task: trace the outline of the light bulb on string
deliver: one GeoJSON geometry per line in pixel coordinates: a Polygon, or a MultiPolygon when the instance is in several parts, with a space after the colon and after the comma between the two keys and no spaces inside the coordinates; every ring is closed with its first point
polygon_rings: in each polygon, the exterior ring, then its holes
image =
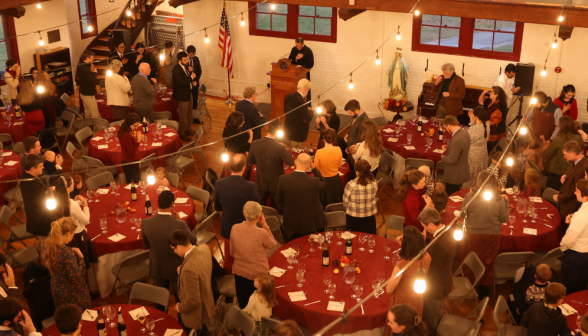
{"type": "Polygon", "coordinates": [[[147,181],[148,185],[154,185],[156,181],[154,173],[152,169],[150,168],[148,168],[147,171],[147,181]]]}
{"type": "Polygon", "coordinates": [[[88,29],[89,32],[92,32],[93,30],[93,28],[90,24],[87,29],[88,29]]]}
{"type": "Polygon", "coordinates": [[[527,127],[526,126],[522,126],[520,129],[520,134],[522,135],[526,135],[528,131],[527,127]]]}
{"type": "Polygon", "coordinates": [[[277,132],[277,134],[276,134],[278,138],[283,138],[284,134],[283,130],[279,129],[277,132]]]}
{"type": "Polygon", "coordinates": [[[126,15],[130,17],[132,14],[133,13],[129,10],[127,10],[126,13],[126,15]]]}
{"type": "Polygon", "coordinates": [[[42,6],[41,5],[39,2],[37,2],[36,7],[39,9],[41,9],[42,6]]]}
{"type": "Polygon", "coordinates": [[[561,14],[558,19],[559,22],[563,22],[564,18],[561,14]]]}
{"type": "Polygon", "coordinates": [[[225,149],[222,155],[221,154],[221,158],[222,162],[226,162],[225,163],[229,161],[229,156],[226,149],[225,149]]]}
{"type": "Polygon", "coordinates": [[[426,288],[426,283],[425,278],[426,274],[423,268],[421,266],[417,272],[417,276],[414,285],[414,289],[417,294],[421,294],[425,292],[426,288]]]}
{"type": "Polygon", "coordinates": [[[379,56],[378,49],[376,52],[376,57],[375,61],[376,65],[380,65],[381,63],[379,56]]]}
{"type": "Polygon", "coordinates": [[[483,194],[483,198],[487,201],[491,200],[492,198],[492,192],[488,190],[486,190],[483,194]]]}
{"type": "Polygon", "coordinates": [[[276,6],[273,2],[270,6],[270,7],[273,12],[276,8],[276,6]]]}
{"type": "Polygon", "coordinates": [[[48,190],[46,202],[46,206],[48,210],[54,210],[56,207],[56,201],[51,190],[48,190]]]}
{"type": "Polygon", "coordinates": [[[461,241],[463,238],[463,227],[457,227],[454,232],[454,239],[457,241],[461,241]]]}
{"type": "Polygon", "coordinates": [[[40,84],[37,88],[37,93],[41,94],[44,93],[45,90],[43,86],[41,85],[40,84]]]}
{"type": "Polygon", "coordinates": [[[39,30],[39,42],[38,42],[40,46],[43,46],[45,43],[44,42],[41,34],[39,30]]]}
{"type": "Polygon", "coordinates": [[[420,14],[420,11],[419,10],[415,10],[414,14],[417,16],[421,15],[420,14]]]}
{"type": "Polygon", "coordinates": [[[398,29],[396,36],[396,40],[401,40],[401,36],[399,31],[398,29]]]}
{"type": "Polygon", "coordinates": [[[546,76],[547,72],[545,67],[541,72],[541,76],[546,76]]]}
{"type": "Polygon", "coordinates": [[[112,74],[112,70],[108,69],[106,73],[107,78],[108,77],[111,77],[113,73],[112,74]]]}
{"type": "Polygon", "coordinates": [[[352,77],[352,73],[350,73],[350,79],[349,84],[348,86],[350,90],[354,89],[354,85],[352,77]]]}
{"type": "Polygon", "coordinates": [[[318,96],[318,102],[316,110],[317,114],[321,114],[323,111],[323,109],[320,102],[320,96],[318,96]]]}
{"type": "Polygon", "coordinates": [[[206,29],[205,30],[205,43],[209,43],[210,41],[210,40],[207,34],[206,29]]]}
{"type": "Polygon", "coordinates": [[[532,96],[530,103],[534,105],[535,104],[537,103],[537,98],[533,97],[532,96]]]}
{"type": "Polygon", "coordinates": [[[556,39],[552,44],[553,45],[551,45],[553,49],[556,49],[558,45],[558,43],[556,39]]]}
{"type": "Polygon", "coordinates": [[[513,158],[512,157],[508,157],[506,161],[507,166],[513,166],[514,162],[513,158]]]}
{"type": "Polygon", "coordinates": [[[246,24],[242,13],[241,16],[242,14],[241,22],[241,26],[245,26],[246,24]]]}
{"type": "Polygon", "coordinates": [[[165,56],[162,52],[159,56],[159,58],[161,61],[165,60],[165,56]]]}

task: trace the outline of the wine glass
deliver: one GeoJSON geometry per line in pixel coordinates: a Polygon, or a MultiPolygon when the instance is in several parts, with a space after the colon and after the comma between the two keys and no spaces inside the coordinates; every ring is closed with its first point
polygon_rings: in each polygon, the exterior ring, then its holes
{"type": "Polygon", "coordinates": [[[315,251],[313,247],[314,241],[315,241],[311,233],[311,236],[310,234],[308,240],[311,246],[311,249],[310,247],[309,252],[313,252],[315,251]]]}
{"type": "Polygon", "coordinates": [[[332,275],[329,273],[328,273],[324,275],[323,280],[326,285],[327,285],[327,289],[324,291],[327,295],[329,293],[328,291],[328,287],[329,285],[332,281],[332,275]]]}
{"type": "Polygon", "coordinates": [[[165,186],[164,186],[160,184],[157,188],[156,190],[158,194],[162,194],[160,193],[163,192],[165,190],[165,186]]]}
{"type": "Polygon", "coordinates": [[[398,138],[401,131],[401,127],[396,127],[395,131],[396,133],[396,137],[398,138]]]}
{"type": "Polygon", "coordinates": [[[519,186],[516,186],[516,185],[512,187],[513,191],[513,198],[516,202],[517,201],[517,197],[520,191],[520,190],[519,186]]]}
{"type": "Polygon", "coordinates": [[[104,136],[105,140],[106,138],[106,143],[109,143],[110,142],[109,137],[110,139],[110,133],[107,131],[105,131],[104,136]]]}
{"type": "MultiPolygon", "coordinates": [[[[304,274],[305,274],[306,270],[306,265],[303,263],[299,263],[298,268],[298,272],[300,272],[304,274]]],[[[300,282],[304,283],[305,281],[305,279],[304,279],[300,282]]]]}
{"type": "Polygon", "coordinates": [[[336,230],[336,234],[338,238],[337,246],[338,245],[342,245],[341,239],[342,231],[343,233],[342,228],[337,228],[336,230]]]}
{"type": "Polygon", "coordinates": [[[511,225],[515,222],[516,218],[517,217],[513,214],[514,215],[509,215],[509,222],[511,225]]]}
{"type": "Polygon", "coordinates": [[[578,327],[578,329],[576,329],[576,335],[580,335],[582,334],[581,332],[581,328],[582,316],[578,314],[577,318],[576,319],[576,323],[578,327]]]}
{"type": "Polygon", "coordinates": [[[368,240],[368,244],[370,248],[369,252],[372,253],[374,253],[373,247],[374,248],[376,244],[376,242],[375,237],[374,239],[373,237],[368,240]]]}
{"type": "Polygon", "coordinates": [[[135,230],[134,224],[137,218],[136,217],[135,213],[132,213],[132,211],[129,215],[129,220],[131,224],[130,228],[131,230],[135,230]]]}
{"type": "Polygon", "coordinates": [[[296,274],[296,279],[298,282],[297,287],[299,287],[299,288],[303,286],[302,283],[304,280],[304,272],[302,272],[298,271],[296,274]]]}
{"type": "Polygon", "coordinates": [[[106,317],[106,322],[109,323],[111,321],[110,316],[112,308],[111,306],[107,305],[102,307],[102,311],[106,317]]]}
{"type": "Polygon", "coordinates": [[[112,191],[111,194],[115,194],[116,186],[116,182],[110,182],[110,187],[112,191]]]}
{"type": "Polygon", "coordinates": [[[115,187],[116,196],[120,196],[120,193],[119,195],[118,191],[120,187],[120,184],[115,183],[114,187],[115,187]]]}
{"type": "Polygon", "coordinates": [[[325,241],[325,237],[321,234],[319,232],[318,236],[319,235],[318,239],[319,249],[321,244],[322,245],[325,241]]]}
{"type": "Polygon", "coordinates": [[[379,272],[377,276],[377,279],[380,284],[381,285],[385,280],[386,279],[385,274],[384,272],[379,272]]]}
{"type": "Polygon", "coordinates": [[[136,218],[135,221],[135,225],[137,229],[135,230],[139,233],[141,231],[142,221],[142,219],[138,218],[136,218]]]}
{"type": "Polygon", "coordinates": [[[384,257],[385,260],[390,260],[390,257],[386,254],[391,250],[392,242],[385,242],[383,246],[383,248],[385,252],[386,255],[384,257]]]}
{"type": "Polygon", "coordinates": [[[142,325],[140,331],[143,335],[144,334],[146,333],[146,329],[144,325],[146,320],[146,317],[144,312],[142,308],[138,313],[137,315],[137,319],[142,325]]]}
{"type": "Polygon", "coordinates": [[[407,134],[408,145],[411,145],[411,141],[413,136],[410,132],[409,134],[407,134]]]}
{"type": "Polygon", "coordinates": [[[111,328],[115,328],[117,324],[117,320],[116,319],[117,315],[117,311],[113,306],[110,312],[110,316],[111,320],[110,326],[111,328]]]}
{"type": "Polygon", "coordinates": [[[365,247],[364,249],[363,244],[364,244],[366,240],[367,234],[363,233],[361,233],[359,239],[360,237],[359,242],[361,243],[361,247],[358,249],[361,251],[365,251],[365,247]]]}
{"type": "Polygon", "coordinates": [[[429,147],[426,149],[430,149],[433,142],[433,140],[431,136],[429,134],[426,138],[427,147],[429,147]]]}
{"type": "Polygon", "coordinates": [[[328,244],[332,243],[331,242],[331,238],[333,234],[333,233],[332,229],[329,229],[325,230],[325,236],[328,244]]]}
{"type": "Polygon", "coordinates": [[[373,280],[372,283],[372,289],[373,287],[375,294],[374,292],[374,297],[377,298],[382,294],[382,293],[379,281],[377,280],[373,280]]]}
{"type": "Polygon", "coordinates": [[[12,125],[10,123],[12,116],[11,114],[7,114],[6,117],[7,122],[8,120],[8,126],[12,125]]]}
{"type": "Polygon", "coordinates": [[[363,286],[359,285],[358,285],[353,288],[356,296],[356,301],[359,302],[361,301],[361,297],[363,293],[363,286]]]}
{"type": "Polygon", "coordinates": [[[535,217],[536,218],[538,216],[537,212],[535,208],[533,208],[529,215],[532,219],[531,221],[532,223],[536,223],[535,217]]]}
{"type": "Polygon", "coordinates": [[[146,324],[146,328],[150,331],[149,334],[149,336],[153,336],[157,335],[153,332],[153,330],[155,327],[155,320],[151,319],[148,319],[146,324]]]}
{"type": "Polygon", "coordinates": [[[289,263],[288,269],[293,269],[293,268],[292,264],[294,260],[294,256],[295,255],[292,254],[288,255],[287,259],[288,265],[289,263]]]}
{"type": "Polygon", "coordinates": [[[328,286],[328,290],[330,295],[329,298],[330,300],[334,300],[335,299],[334,294],[336,291],[336,284],[334,283],[330,283],[328,286]]]}
{"type": "MultiPolygon", "coordinates": [[[[351,288],[354,289],[359,285],[359,281],[358,278],[355,278],[354,282],[351,284],[351,288]]],[[[355,299],[356,297],[355,293],[350,296],[355,299]]]]}
{"type": "Polygon", "coordinates": [[[86,193],[88,198],[88,202],[92,202],[91,198],[93,193],[92,192],[92,191],[88,189],[86,193]]]}
{"type": "Polygon", "coordinates": [[[105,218],[100,218],[100,226],[102,230],[102,234],[107,233],[107,219],[105,218]]]}

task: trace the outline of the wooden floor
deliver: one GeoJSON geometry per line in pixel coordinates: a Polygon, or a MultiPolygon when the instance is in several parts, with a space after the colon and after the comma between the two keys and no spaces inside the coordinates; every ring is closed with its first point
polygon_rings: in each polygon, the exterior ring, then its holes
{"type": "MultiPolygon", "coordinates": [[[[202,148],[207,165],[197,159],[199,172],[203,176],[206,167],[212,168],[220,175],[221,165],[216,158],[216,153],[223,148],[222,135],[226,119],[234,109],[234,105],[230,106],[224,104],[224,99],[216,99],[212,97],[207,100],[208,108],[212,117],[212,128],[209,133],[204,136],[200,144],[214,142],[214,144],[202,148]]],[[[402,210],[399,202],[382,192],[381,201],[385,217],[392,215],[402,215],[402,210]]],[[[484,315],[484,324],[482,328],[482,335],[496,335],[496,327],[492,317],[493,301],[492,299],[484,315]]],[[[468,315],[473,307],[473,303],[467,302],[457,308],[458,301],[446,303],[451,311],[456,310],[455,314],[464,317],[468,315]]],[[[109,303],[125,303],[125,296],[115,296],[106,299],[96,298],[93,303],[97,306],[109,303]]],[[[187,185],[199,179],[194,168],[190,166],[182,176],[187,185]]],[[[508,283],[497,287],[498,294],[508,297],[512,290],[512,284],[508,283]]],[[[385,224],[379,211],[376,217],[378,226],[378,234],[383,236],[385,224]]],[[[24,288],[24,284],[22,279],[23,269],[15,270],[18,288],[24,288]]],[[[318,143],[318,133],[311,130],[307,145],[318,143]]],[[[209,246],[218,261],[222,258],[214,240],[209,246]]],[[[174,308],[175,304],[173,296],[170,296],[169,313],[177,319],[177,314],[174,308]]],[[[69,156],[65,153],[64,172],[70,171],[72,162],[69,156]]],[[[222,244],[222,239],[220,235],[220,221],[218,216],[214,223],[214,227],[222,244]]],[[[393,197],[395,193],[393,186],[387,186],[387,190],[393,197]]],[[[16,213],[24,222],[25,216],[21,210],[16,213]]],[[[7,230],[1,226],[0,234],[7,236],[7,230]]],[[[192,124],[191,129],[195,130],[200,125],[192,124]]],[[[194,185],[201,188],[202,180],[194,185]]],[[[201,210],[201,205],[197,203],[196,208],[201,210]]],[[[12,244],[19,249],[19,244],[12,244]]]]}

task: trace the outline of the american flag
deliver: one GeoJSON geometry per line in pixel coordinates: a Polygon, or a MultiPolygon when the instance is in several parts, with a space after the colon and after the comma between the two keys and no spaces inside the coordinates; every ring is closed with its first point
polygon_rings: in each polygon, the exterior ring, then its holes
{"type": "Polygon", "coordinates": [[[223,54],[221,63],[221,67],[228,69],[230,73],[230,77],[233,78],[233,65],[232,56],[231,39],[229,27],[228,18],[226,14],[226,4],[224,4],[222,13],[221,20],[219,35],[219,40],[218,47],[222,50],[223,54]]]}

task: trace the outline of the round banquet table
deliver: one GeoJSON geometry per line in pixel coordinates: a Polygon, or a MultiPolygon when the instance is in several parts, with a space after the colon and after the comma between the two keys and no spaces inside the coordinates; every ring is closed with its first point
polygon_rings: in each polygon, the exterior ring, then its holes
{"type": "MultiPolygon", "coordinates": [[[[156,96],[156,100],[153,106],[153,111],[158,112],[169,111],[172,115],[172,119],[179,122],[179,115],[177,102],[172,98],[173,89],[167,89],[164,91],[158,92],[156,96]]],[[[98,93],[95,97],[97,101],[99,111],[103,119],[105,119],[111,122],[115,121],[114,118],[111,107],[107,103],[107,96],[103,93],[98,93]]],[[[132,101],[129,107],[129,112],[134,112],[134,108],[131,97],[128,98],[132,101]]]]}
{"type": "MultiPolygon", "coordinates": [[[[529,216],[526,217],[527,223],[523,222],[524,216],[516,211],[516,201],[514,201],[513,195],[507,193],[509,200],[509,205],[512,210],[508,215],[515,215],[516,219],[512,225],[514,226],[512,233],[509,227],[510,223],[502,224],[501,245],[498,253],[509,252],[521,252],[541,250],[548,251],[560,245],[560,240],[559,236],[560,228],[560,214],[556,207],[546,200],[542,200],[542,203],[534,203],[538,215],[536,219],[536,223],[532,223],[529,216]],[[537,229],[537,236],[524,233],[524,228],[537,229]],[[547,214],[554,214],[550,220],[547,214]]],[[[451,195],[447,206],[447,210],[441,215],[442,223],[447,224],[451,222],[455,216],[454,211],[460,211],[462,207],[462,202],[455,202],[451,200],[451,196],[458,196],[464,198],[471,189],[463,189],[451,195]]],[[[520,198],[530,199],[525,196],[516,196],[520,198]]]]}
{"type": "MultiPolygon", "coordinates": [[[[0,164],[0,181],[3,181],[19,179],[22,174],[21,159],[19,155],[14,152],[7,150],[0,150],[0,154],[3,161],[0,164]],[[15,164],[11,165],[6,165],[11,161],[16,162],[15,164]]],[[[4,203],[3,193],[17,186],[17,182],[11,182],[9,183],[0,183],[0,204],[4,203]]]]}
{"type": "MultiPolygon", "coordinates": [[[[351,175],[351,170],[349,165],[347,161],[343,158],[343,165],[339,169],[339,173],[343,187],[344,188],[348,181],[351,175]]],[[[256,164],[253,164],[251,170],[250,177],[250,181],[255,182],[256,178],[256,164]]],[[[287,174],[294,172],[294,169],[290,166],[284,164],[284,173],[287,174]]],[[[295,160],[300,153],[294,152],[291,148],[289,151],[295,160]]],[[[306,174],[310,175],[313,173],[308,173],[306,174]]],[[[308,153],[308,151],[305,152],[308,153]]]]}
{"type": "MultiPolygon", "coordinates": [[[[274,314],[283,319],[293,319],[299,324],[307,326],[311,332],[315,333],[339,316],[342,312],[328,311],[327,307],[329,302],[328,295],[324,293],[326,286],[323,281],[324,274],[328,273],[332,275],[332,282],[336,284],[335,301],[345,301],[344,309],[348,309],[357,303],[351,296],[355,292],[343,280],[343,268],[337,267],[341,271],[337,274],[332,273],[335,268],[332,264],[327,267],[322,266],[322,249],[314,243],[315,252],[309,252],[310,244],[308,240],[308,235],[294,240],[284,245],[274,253],[269,260],[270,269],[275,266],[287,271],[283,275],[275,280],[276,287],[289,284],[293,285],[276,289],[278,304],[273,310],[274,314]],[[293,264],[294,270],[287,270],[288,264],[281,251],[297,245],[301,247],[300,256],[310,255],[306,258],[297,259],[306,265],[305,281],[302,288],[296,287],[297,282],[295,278],[297,265],[293,264]],[[289,297],[288,292],[304,291],[308,300],[292,302],[289,297]],[[305,303],[311,303],[320,300],[322,301],[305,307],[305,303]]],[[[388,256],[401,246],[397,242],[375,235],[376,243],[373,254],[369,253],[368,245],[364,244],[365,251],[360,251],[359,232],[352,232],[357,236],[352,239],[353,247],[353,252],[349,259],[360,261],[360,274],[356,274],[356,278],[364,288],[363,297],[372,292],[372,281],[376,279],[378,272],[384,272],[386,277],[391,276],[395,265],[391,260],[384,260],[385,253],[383,249],[384,241],[392,242],[392,248],[388,256]]],[[[385,293],[377,298],[371,298],[364,306],[364,315],[359,308],[350,316],[345,327],[345,333],[349,334],[363,330],[370,330],[385,327],[390,298],[389,294],[385,293]]],[[[331,261],[338,259],[344,254],[345,245],[337,245],[338,237],[333,233],[332,242],[328,245],[331,261]]],[[[341,333],[340,327],[335,327],[328,334],[341,333]]]]}
{"type": "MultiPolygon", "coordinates": [[[[156,124],[149,124],[149,130],[147,134],[147,145],[140,144],[139,149],[142,158],[154,153],[159,156],[175,152],[181,148],[183,144],[177,132],[172,128],[168,127],[162,128],[162,137],[156,139],[154,132],[156,128],[156,124]],[[162,143],[162,146],[153,146],[153,143],[162,143]],[[173,136],[167,136],[165,135],[173,132],[173,136]]],[[[89,156],[99,159],[106,165],[114,165],[121,164],[122,156],[119,140],[111,138],[109,144],[104,137],[105,129],[95,134],[90,141],[88,148],[88,152],[89,156]],[[108,145],[108,148],[98,148],[103,145],[108,145]]],[[[166,158],[160,158],[153,162],[153,167],[166,166],[166,158]]],[[[118,133],[119,126],[109,128],[115,129],[114,134],[118,133]]],[[[123,172],[122,167],[118,166],[119,173],[123,172]]]]}
{"type": "MultiPolygon", "coordinates": [[[[563,303],[567,304],[573,308],[578,312],[579,316],[584,316],[588,311],[588,290],[586,290],[573,293],[565,296],[563,303]]],[[[574,331],[578,328],[577,323],[577,317],[576,313],[571,315],[567,316],[568,325],[571,331],[574,331]]]]}
{"type": "Polygon", "coordinates": [[[442,156],[447,153],[437,153],[433,150],[441,150],[442,146],[448,142],[452,134],[446,130],[444,132],[444,141],[441,142],[437,140],[438,132],[438,126],[433,124],[430,120],[423,119],[423,125],[422,127],[423,133],[430,129],[434,129],[433,142],[431,148],[427,150],[426,143],[426,136],[421,136],[421,133],[417,132],[417,123],[406,120],[399,135],[392,131],[398,127],[398,122],[385,126],[381,131],[381,135],[383,140],[384,146],[404,158],[416,158],[433,160],[436,163],[440,161],[442,156]],[[407,134],[412,134],[411,146],[415,146],[414,150],[405,148],[408,146],[407,134]]]}
{"type": "MultiPolygon", "coordinates": [[[[11,108],[7,110],[6,107],[0,107],[0,112],[6,112],[12,116],[10,123],[10,127],[7,120],[3,118],[0,121],[0,133],[6,133],[10,134],[14,143],[22,142],[25,136],[24,133],[24,118],[16,118],[15,113],[15,109],[13,105],[11,108]]],[[[26,112],[21,111],[21,115],[26,112]]]]}
{"type": "MultiPolygon", "coordinates": [[[[179,332],[176,336],[186,336],[186,334],[178,321],[168,314],[151,307],[144,306],[148,313],[147,319],[163,319],[155,323],[154,333],[160,336],[164,335],[167,329],[175,329],[182,330],[181,335],[179,332]]],[[[119,307],[121,307],[122,316],[127,328],[127,335],[148,335],[146,334],[141,334],[140,331],[142,324],[138,321],[133,320],[133,319],[128,312],[141,307],[140,305],[126,304],[114,304],[110,306],[118,312],[119,307]]],[[[97,319],[94,321],[88,321],[82,320],[81,335],[88,336],[97,336],[97,319]]],[[[41,335],[48,336],[61,336],[55,324],[54,324],[43,331],[41,335]]],[[[118,334],[117,328],[106,327],[107,335],[113,336],[117,336],[118,334]]],[[[96,316],[97,310],[102,310],[102,306],[92,308],[92,315],[96,316]]]]}

